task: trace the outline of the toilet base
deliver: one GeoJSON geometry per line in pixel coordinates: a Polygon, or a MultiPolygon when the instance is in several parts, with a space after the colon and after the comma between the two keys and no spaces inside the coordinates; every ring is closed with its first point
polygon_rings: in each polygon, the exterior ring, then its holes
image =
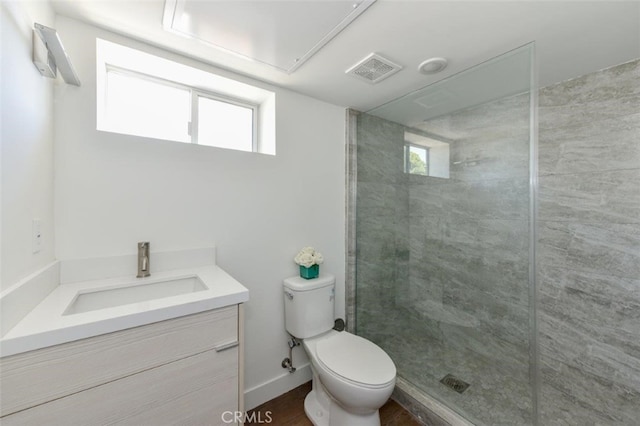
{"type": "Polygon", "coordinates": [[[313,390],[305,397],[304,404],[305,413],[314,425],[315,426],[329,426],[329,413],[320,403],[314,390],[313,390]]]}
{"type": "Polygon", "coordinates": [[[372,412],[365,414],[357,414],[347,411],[342,407],[328,395],[322,385],[316,381],[316,377],[314,377],[313,384],[313,390],[305,397],[304,404],[305,413],[315,426],[380,426],[379,411],[372,412]]]}

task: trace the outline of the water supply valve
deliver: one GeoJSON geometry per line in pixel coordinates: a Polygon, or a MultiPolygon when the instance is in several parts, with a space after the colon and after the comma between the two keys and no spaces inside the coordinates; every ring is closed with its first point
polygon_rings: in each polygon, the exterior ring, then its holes
{"type": "Polygon", "coordinates": [[[282,368],[284,368],[288,369],[289,373],[292,373],[296,371],[296,369],[292,364],[292,352],[293,348],[300,345],[300,341],[298,341],[295,337],[291,337],[288,342],[289,350],[289,357],[283,359],[281,363],[282,368]]]}

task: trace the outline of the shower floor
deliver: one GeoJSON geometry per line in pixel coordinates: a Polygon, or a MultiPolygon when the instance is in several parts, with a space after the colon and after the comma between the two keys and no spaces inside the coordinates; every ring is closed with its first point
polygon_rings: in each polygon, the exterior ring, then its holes
{"type": "Polygon", "coordinates": [[[437,399],[477,425],[508,426],[532,424],[531,390],[529,382],[529,361],[528,346],[524,344],[519,345],[502,340],[491,333],[467,326],[448,324],[427,319],[419,314],[400,307],[389,314],[389,320],[385,322],[358,320],[358,334],[375,342],[385,350],[395,362],[399,375],[430,396],[437,399]],[[471,385],[463,393],[459,393],[439,382],[446,374],[451,374],[471,385]],[[375,324],[375,329],[367,328],[367,324],[375,324]],[[396,325],[403,324],[403,328],[396,325]]]}

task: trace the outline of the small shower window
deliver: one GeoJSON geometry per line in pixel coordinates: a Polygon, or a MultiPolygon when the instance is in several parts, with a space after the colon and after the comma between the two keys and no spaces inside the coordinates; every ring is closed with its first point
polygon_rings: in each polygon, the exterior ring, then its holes
{"type": "Polygon", "coordinates": [[[429,149],[426,147],[416,145],[408,144],[405,147],[405,172],[413,174],[428,176],[429,174],[428,168],[429,166],[429,149]]]}
{"type": "Polygon", "coordinates": [[[417,175],[444,178],[449,178],[449,173],[450,143],[436,138],[415,132],[405,131],[404,135],[405,143],[405,168],[404,166],[405,173],[417,175]]]}

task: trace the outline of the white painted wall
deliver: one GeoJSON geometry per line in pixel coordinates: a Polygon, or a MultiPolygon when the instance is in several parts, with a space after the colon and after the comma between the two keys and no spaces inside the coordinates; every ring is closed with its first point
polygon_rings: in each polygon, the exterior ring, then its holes
{"type": "MultiPolygon", "coordinates": [[[[282,279],[298,273],[292,258],[304,245],[314,245],[326,256],[322,270],[335,273],[338,285],[337,312],[342,318],[344,314],[345,112],[343,108],[231,74],[64,17],[57,17],[56,25],[82,83],[82,87],[60,86],[56,87],[55,128],[56,253],[60,259],[129,254],[135,252],[137,241],[150,240],[153,261],[153,251],[210,246],[215,243],[218,248],[218,264],[250,289],[250,300],[246,307],[246,388],[253,392],[247,408],[274,397],[296,385],[300,377],[290,377],[279,365],[288,352],[283,314],[282,279]],[[276,92],[276,156],[264,155],[127,136],[96,131],[95,37],[119,43],[258,86],[276,92]]],[[[295,353],[295,363],[306,361],[301,347],[295,353]]],[[[308,375],[308,368],[295,375],[308,375]]]]}
{"type": "Polygon", "coordinates": [[[32,61],[32,31],[34,21],[50,26],[54,23],[54,14],[48,2],[36,1],[1,1],[0,6],[0,49],[1,75],[0,79],[1,203],[1,221],[0,290],[4,290],[25,276],[54,260],[53,205],[53,123],[52,118],[54,81],[41,76],[32,61]],[[32,221],[35,217],[42,221],[43,247],[39,253],[32,253],[32,221]]]}

